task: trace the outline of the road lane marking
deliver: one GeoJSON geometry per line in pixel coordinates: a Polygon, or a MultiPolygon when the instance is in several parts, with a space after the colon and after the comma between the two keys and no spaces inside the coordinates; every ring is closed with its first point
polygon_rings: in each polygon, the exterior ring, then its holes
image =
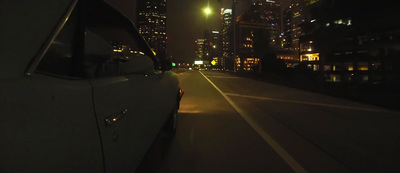
{"type": "Polygon", "coordinates": [[[294,103],[301,104],[312,105],[319,106],[336,108],[347,109],[364,111],[379,112],[384,112],[384,110],[375,109],[369,108],[358,107],[346,106],[339,105],[329,104],[320,103],[303,101],[295,100],[290,100],[280,99],[265,97],[254,96],[237,94],[231,93],[224,93],[225,95],[230,96],[240,97],[256,99],[263,100],[275,101],[280,102],[294,103]]]}
{"type": "Polygon", "coordinates": [[[262,128],[250,118],[250,116],[236,105],[232,100],[209,79],[200,71],[200,72],[207,81],[221,94],[236,111],[241,115],[256,132],[264,139],[279,156],[297,173],[308,173],[291,155],[274,140],[269,134],[262,130],[262,128]]]}
{"type": "Polygon", "coordinates": [[[209,78],[219,78],[232,79],[239,79],[239,77],[235,77],[223,76],[206,76],[209,78]]]}

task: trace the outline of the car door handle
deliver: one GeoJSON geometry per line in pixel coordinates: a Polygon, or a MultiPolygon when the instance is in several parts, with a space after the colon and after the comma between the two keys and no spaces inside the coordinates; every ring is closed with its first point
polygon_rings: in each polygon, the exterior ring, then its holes
{"type": "Polygon", "coordinates": [[[115,123],[121,118],[127,115],[128,114],[126,114],[128,110],[126,109],[124,110],[118,114],[114,116],[107,117],[105,120],[105,125],[106,127],[111,125],[115,123]]]}

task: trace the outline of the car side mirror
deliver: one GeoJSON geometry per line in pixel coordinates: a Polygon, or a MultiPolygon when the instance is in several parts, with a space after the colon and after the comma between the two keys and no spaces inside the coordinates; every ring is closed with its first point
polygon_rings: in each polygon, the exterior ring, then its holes
{"type": "Polygon", "coordinates": [[[120,69],[120,73],[123,74],[149,74],[154,73],[154,65],[153,60],[149,57],[145,55],[137,55],[131,59],[130,60],[123,63],[121,63],[120,69]]]}
{"type": "Polygon", "coordinates": [[[167,71],[172,70],[172,61],[170,60],[160,60],[159,63],[159,67],[161,70],[162,71],[167,71]]]}

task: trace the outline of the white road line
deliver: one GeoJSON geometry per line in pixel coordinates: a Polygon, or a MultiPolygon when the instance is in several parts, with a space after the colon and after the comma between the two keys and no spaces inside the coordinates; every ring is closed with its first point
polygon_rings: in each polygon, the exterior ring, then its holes
{"type": "Polygon", "coordinates": [[[262,128],[253,121],[248,114],[241,109],[224,93],[210,80],[200,71],[200,72],[205,78],[228,102],[248,123],[271,147],[296,173],[308,173],[291,155],[274,140],[269,134],[262,130],[262,128]]]}
{"type": "Polygon", "coordinates": [[[375,109],[369,108],[358,107],[346,106],[339,105],[329,104],[320,103],[303,101],[293,100],[289,100],[272,98],[255,96],[245,95],[230,93],[224,93],[225,95],[230,96],[240,97],[256,99],[263,100],[275,101],[280,102],[294,103],[301,104],[313,105],[318,106],[329,107],[345,109],[358,110],[363,111],[380,112],[384,112],[384,110],[375,109]]]}
{"type": "Polygon", "coordinates": [[[220,78],[233,79],[237,79],[240,77],[236,77],[222,76],[206,76],[209,78],[220,78]]]}

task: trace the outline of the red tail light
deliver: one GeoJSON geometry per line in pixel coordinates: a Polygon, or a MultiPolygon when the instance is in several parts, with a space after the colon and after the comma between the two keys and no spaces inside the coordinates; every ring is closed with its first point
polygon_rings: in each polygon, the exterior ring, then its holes
{"type": "Polygon", "coordinates": [[[181,89],[179,89],[179,96],[181,99],[184,94],[183,90],[181,89]]]}

